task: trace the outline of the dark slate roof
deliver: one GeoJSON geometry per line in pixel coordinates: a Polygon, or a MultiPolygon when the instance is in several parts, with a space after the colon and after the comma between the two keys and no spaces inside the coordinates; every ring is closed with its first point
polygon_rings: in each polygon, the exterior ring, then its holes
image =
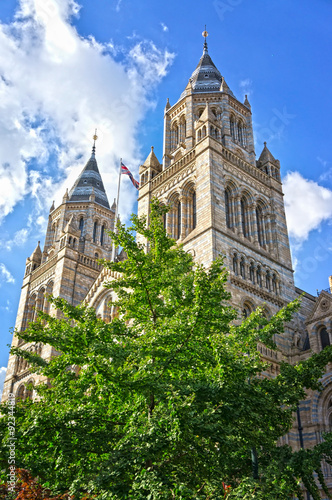
{"type": "Polygon", "coordinates": [[[222,80],[222,76],[219,71],[214,64],[208,52],[206,44],[204,47],[203,53],[197,66],[195,70],[191,76],[190,80],[193,92],[208,92],[219,91],[221,87],[222,80]]]}
{"type": "Polygon", "coordinates": [[[95,197],[95,202],[107,208],[110,208],[108,200],[102,180],[98,167],[94,152],[93,153],[69,193],[69,202],[85,201],[89,201],[91,194],[95,197]]]}

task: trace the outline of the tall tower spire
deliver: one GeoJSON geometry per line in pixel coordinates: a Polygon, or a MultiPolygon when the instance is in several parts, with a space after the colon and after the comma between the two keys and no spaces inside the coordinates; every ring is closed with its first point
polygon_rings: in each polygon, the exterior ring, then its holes
{"type": "Polygon", "coordinates": [[[96,203],[100,204],[109,209],[110,208],[106,193],[98,167],[95,155],[96,141],[99,138],[96,134],[97,128],[93,137],[94,142],[91,156],[75,183],[69,192],[69,202],[76,202],[89,201],[93,190],[96,203]]]}
{"type": "Polygon", "coordinates": [[[208,49],[207,40],[208,33],[206,29],[206,25],[205,24],[205,29],[202,33],[203,38],[204,37],[203,54],[208,53],[208,49]]]}

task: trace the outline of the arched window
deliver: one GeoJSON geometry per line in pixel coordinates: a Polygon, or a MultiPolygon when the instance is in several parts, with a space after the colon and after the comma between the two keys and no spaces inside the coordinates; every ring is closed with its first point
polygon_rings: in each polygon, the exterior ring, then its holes
{"type": "Polygon", "coordinates": [[[101,228],[100,239],[100,244],[103,245],[104,239],[104,235],[105,227],[103,224],[101,228]]]}
{"type": "Polygon", "coordinates": [[[329,335],[326,328],[324,327],[323,326],[320,330],[319,334],[320,334],[321,345],[322,349],[323,349],[331,344],[330,343],[329,335]]]}
{"type": "Polygon", "coordinates": [[[44,310],[45,298],[45,290],[43,287],[38,293],[38,299],[37,306],[38,310],[42,311],[44,310]]]}
{"type": "Polygon", "coordinates": [[[238,139],[241,144],[243,144],[243,134],[242,125],[240,121],[238,124],[238,139]]]}
{"type": "Polygon", "coordinates": [[[46,313],[49,314],[50,310],[50,303],[48,299],[48,296],[52,294],[53,290],[54,283],[55,282],[51,281],[47,284],[46,291],[46,297],[45,306],[44,308],[46,313]]]}
{"type": "Polygon", "coordinates": [[[263,217],[262,208],[259,206],[257,206],[256,211],[257,231],[258,241],[261,246],[265,245],[265,237],[264,232],[263,217]]]}
{"type": "Polygon", "coordinates": [[[206,126],[204,125],[202,129],[202,137],[204,138],[206,135],[206,126]]]}
{"type": "Polygon", "coordinates": [[[240,273],[241,277],[245,279],[246,275],[245,277],[245,262],[243,256],[240,261],[240,273]]]}
{"type": "Polygon", "coordinates": [[[79,225],[79,229],[81,233],[81,236],[83,236],[84,226],[84,219],[82,216],[80,219],[79,225]]]}
{"type": "Polygon", "coordinates": [[[21,385],[17,391],[16,395],[16,399],[19,400],[23,401],[24,399],[25,388],[24,385],[21,385]]]}
{"type": "Polygon", "coordinates": [[[229,189],[228,187],[225,191],[225,208],[226,222],[226,226],[229,228],[233,227],[232,226],[232,213],[231,194],[231,193],[229,189]]]}
{"type": "Polygon", "coordinates": [[[177,207],[177,238],[178,240],[181,236],[181,203],[179,200],[177,207]]]}
{"type": "Polygon", "coordinates": [[[93,234],[93,242],[96,243],[97,229],[98,225],[97,220],[95,223],[94,221],[93,234]]]}
{"type": "Polygon", "coordinates": [[[271,278],[270,273],[268,270],[266,273],[266,287],[270,292],[271,290],[271,278]]]}
{"type": "Polygon", "coordinates": [[[104,301],[103,310],[103,320],[107,323],[109,323],[111,320],[112,307],[114,307],[112,304],[112,298],[111,296],[107,296],[104,301]]]}
{"type": "Polygon", "coordinates": [[[180,122],[180,142],[185,142],[186,136],[186,122],[184,118],[182,118],[180,122]]]}
{"type": "Polygon", "coordinates": [[[197,140],[200,141],[202,137],[201,130],[202,129],[198,130],[197,136],[197,140]]]}
{"type": "Polygon", "coordinates": [[[277,274],[273,273],[272,278],[272,289],[275,294],[279,293],[278,292],[277,287],[277,280],[276,275],[277,274]]]}
{"type": "Polygon", "coordinates": [[[255,264],[251,263],[249,269],[249,273],[251,282],[254,284],[255,282],[255,270],[254,265],[255,264]]]}
{"type": "Polygon", "coordinates": [[[238,258],[236,252],[233,257],[233,271],[237,276],[238,274],[238,258]]]}
{"type": "Polygon", "coordinates": [[[173,127],[173,145],[172,143],[173,148],[171,149],[176,149],[179,143],[179,129],[177,123],[175,123],[173,127]]]}
{"type": "Polygon", "coordinates": [[[30,297],[28,304],[28,308],[27,323],[32,322],[35,320],[36,310],[36,306],[37,298],[35,294],[31,296],[30,297]]]}
{"type": "Polygon", "coordinates": [[[247,201],[243,196],[241,199],[241,217],[242,229],[244,237],[248,238],[249,237],[248,224],[248,208],[247,201]]]}
{"type": "Polygon", "coordinates": [[[242,126],[242,145],[245,146],[246,146],[247,142],[246,131],[246,127],[244,126],[242,126]]]}
{"type": "Polygon", "coordinates": [[[261,268],[259,265],[257,268],[256,275],[256,279],[257,283],[261,288],[262,286],[262,281],[261,268]]]}
{"type": "Polygon", "coordinates": [[[232,116],[230,119],[230,130],[232,138],[235,139],[235,126],[234,119],[232,116]]]}
{"type": "Polygon", "coordinates": [[[196,227],[197,220],[196,209],[196,191],[193,191],[192,194],[192,201],[193,219],[193,229],[197,228],[196,227]]]}
{"type": "Polygon", "coordinates": [[[245,302],[243,306],[242,313],[244,318],[245,318],[249,317],[253,310],[253,309],[252,305],[246,302],[245,302]]]}
{"type": "Polygon", "coordinates": [[[33,396],[33,388],[34,382],[33,380],[29,380],[29,382],[27,384],[25,395],[25,399],[28,399],[32,400],[33,396]]]}

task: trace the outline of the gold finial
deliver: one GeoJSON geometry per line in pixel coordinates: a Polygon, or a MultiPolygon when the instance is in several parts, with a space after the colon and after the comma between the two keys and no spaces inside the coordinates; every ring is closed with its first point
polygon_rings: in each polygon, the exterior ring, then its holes
{"type": "Polygon", "coordinates": [[[92,154],[95,154],[96,141],[98,138],[97,133],[97,129],[95,129],[95,133],[93,137],[94,142],[92,150],[92,154]]]}
{"type": "Polygon", "coordinates": [[[205,39],[205,42],[208,35],[208,33],[206,29],[206,25],[205,24],[205,29],[202,33],[202,35],[205,39]]]}
{"type": "Polygon", "coordinates": [[[208,33],[206,29],[206,25],[205,24],[205,29],[202,33],[202,35],[204,38],[204,52],[207,52],[207,39],[208,33]]]}

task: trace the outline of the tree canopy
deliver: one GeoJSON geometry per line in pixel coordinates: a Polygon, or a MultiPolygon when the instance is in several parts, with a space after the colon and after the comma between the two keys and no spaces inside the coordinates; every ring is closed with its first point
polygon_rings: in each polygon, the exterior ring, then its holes
{"type": "MultiPolygon", "coordinates": [[[[116,244],[124,248],[128,258],[120,263],[103,262],[106,267],[122,274],[107,285],[117,293],[118,314],[108,323],[97,317],[94,310],[84,305],[74,307],[61,298],[50,297],[51,304],[62,313],[60,318],[39,311],[37,322],[30,324],[26,331],[15,333],[26,342],[40,342],[53,346],[60,354],[48,361],[21,348],[11,350],[30,361],[31,370],[45,377],[50,382],[36,386],[38,399],[18,403],[16,409],[16,466],[29,470],[43,486],[56,494],[67,492],[78,500],[86,493],[97,499],[250,499],[279,500],[302,496],[301,484],[305,485],[315,500],[320,499],[317,476],[326,491],[321,470],[322,458],[332,465],[331,436],[326,434],[324,442],[309,450],[292,451],[289,446],[278,446],[278,439],[291,428],[298,403],[306,397],[305,389],[321,389],[319,380],[332,356],[331,346],[294,366],[282,362],[278,376],[266,376],[267,366],[257,349],[258,342],[275,349],[274,340],[299,306],[299,301],[294,301],[268,320],[259,308],[244,320],[230,304],[230,295],[227,291],[227,272],[220,257],[207,270],[194,262],[192,256],[165,234],[162,219],[166,209],[153,200],[148,225],[145,218],[132,217],[132,226],[128,229],[119,224],[117,234],[112,234],[116,244]],[[136,240],[136,232],[146,238],[148,250],[136,240]],[[258,474],[253,473],[253,457],[258,459],[258,474]]],[[[7,404],[2,404],[0,424],[2,440],[0,450],[1,469],[7,468],[7,404]]]]}

